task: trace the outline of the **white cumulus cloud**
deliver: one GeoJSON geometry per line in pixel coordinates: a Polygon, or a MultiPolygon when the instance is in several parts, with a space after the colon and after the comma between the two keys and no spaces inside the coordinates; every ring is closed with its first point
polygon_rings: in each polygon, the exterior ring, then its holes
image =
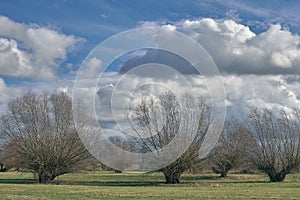
{"type": "Polygon", "coordinates": [[[68,52],[79,42],[82,40],[71,35],[66,35],[55,30],[35,25],[31,25],[15,22],[7,17],[3,16],[0,16],[0,74],[15,77],[28,77],[40,80],[52,79],[56,77],[57,68],[59,67],[60,63],[66,60],[68,52]]]}
{"type": "MultiPolygon", "coordinates": [[[[173,25],[159,25],[162,27],[167,27],[172,28],[169,30],[178,30],[188,35],[200,43],[212,57],[221,71],[226,73],[241,74],[257,74],[261,75],[268,74],[300,74],[300,38],[299,34],[293,33],[279,24],[272,24],[267,31],[259,33],[255,33],[246,25],[230,20],[218,20],[210,18],[203,18],[196,20],[186,20],[177,22],[173,25]]],[[[150,26],[158,27],[160,22],[144,22],[140,27],[146,27],[150,26]]]]}
{"type": "Polygon", "coordinates": [[[83,65],[78,73],[78,77],[83,78],[96,78],[98,73],[98,76],[103,66],[102,62],[101,60],[94,57],[85,61],[83,65]]]}
{"type": "Polygon", "coordinates": [[[251,31],[248,26],[229,20],[218,20],[207,18],[192,21],[188,20],[178,23],[177,28],[199,42],[208,52],[213,58],[220,69],[220,70],[228,73],[247,74],[291,74],[300,72],[300,35],[292,33],[278,24],[272,25],[270,27],[267,31],[257,34],[251,31]]]}

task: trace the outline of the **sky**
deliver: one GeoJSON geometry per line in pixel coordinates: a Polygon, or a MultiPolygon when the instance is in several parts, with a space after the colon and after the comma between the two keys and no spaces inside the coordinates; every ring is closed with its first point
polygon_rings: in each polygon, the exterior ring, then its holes
{"type": "MultiPolygon", "coordinates": [[[[0,0],[0,113],[5,112],[7,102],[29,91],[50,93],[64,91],[71,95],[77,72],[82,63],[91,51],[100,43],[110,37],[123,31],[139,27],[165,27],[185,34],[201,44],[213,59],[222,75],[226,96],[226,103],[228,116],[238,116],[246,111],[249,106],[266,107],[272,109],[285,109],[300,108],[300,16],[298,12],[300,8],[300,2],[291,0],[270,0],[262,1],[242,0],[238,1],[232,0],[225,1],[219,0],[187,0],[183,1],[159,0],[95,1],[97,0],[75,1],[67,0],[57,1],[14,0],[8,1],[0,0]]],[[[94,58],[87,61],[88,70],[83,73],[93,74],[101,64],[101,60],[94,58]]],[[[108,73],[103,86],[113,86],[115,82],[121,75],[117,71],[108,73]]],[[[137,63],[143,63],[151,53],[140,51],[134,59],[138,59],[137,63]]],[[[194,77],[190,77],[196,84],[192,87],[197,87],[202,84],[194,77]]],[[[116,61],[116,66],[120,66],[121,61],[116,61]]],[[[127,87],[121,87],[125,91],[127,87]]]]}

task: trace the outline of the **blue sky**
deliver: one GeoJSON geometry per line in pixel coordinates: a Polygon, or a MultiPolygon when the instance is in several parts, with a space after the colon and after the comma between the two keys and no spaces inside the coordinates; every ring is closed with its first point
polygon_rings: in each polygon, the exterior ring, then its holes
{"type": "Polygon", "coordinates": [[[163,0],[133,0],[119,1],[115,0],[99,1],[94,0],[78,1],[65,0],[59,1],[12,0],[8,1],[2,0],[0,4],[0,39],[3,48],[0,52],[0,89],[1,95],[0,105],[4,105],[15,96],[23,95],[24,91],[37,90],[64,88],[71,90],[72,84],[67,82],[74,77],[79,66],[91,50],[102,41],[115,34],[132,28],[151,25],[159,26],[169,24],[173,26],[178,30],[190,36],[201,33],[210,33],[214,30],[206,30],[205,26],[218,26],[220,32],[213,32],[212,36],[203,38],[199,37],[193,38],[202,44],[213,57],[224,75],[224,79],[227,90],[229,105],[233,104],[243,106],[250,99],[264,105],[283,107],[287,105],[294,108],[299,102],[300,93],[298,89],[299,62],[299,53],[300,17],[298,13],[300,9],[300,2],[292,0],[271,0],[261,1],[243,0],[239,1],[205,0],[196,1],[190,0],[181,1],[163,0]],[[243,90],[249,85],[254,76],[259,83],[280,92],[274,96],[262,97],[263,92],[259,93],[257,89],[253,89],[258,93],[243,98],[243,90]],[[245,34],[235,36],[243,38],[235,43],[235,47],[231,46],[234,36],[228,42],[223,33],[228,33],[232,30],[242,30],[245,34]],[[227,53],[217,50],[212,43],[219,40],[223,44],[223,48],[231,50],[227,53]],[[243,63],[239,58],[246,55],[256,59],[257,63],[252,66],[250,61],[243,63]],[[230,86],[243,80],[244,89],[230,86]],[[279,45],[280,41],[291,45],[279,45]],[[271,59],[265,63],[263,59],[271,59]],[[38,40],[45,44],[40,44],[38,40]]]}
{"type": "Polygon", "coordinates": [[[72,35],[83,38],[85,40],[84,44],[79,47],[75,54],[70,54],[66,62],[77,64],[81,62],[88,52],[100,42],[112,35],[135,27],[144,21],[157,21],[163,23],[174,23],[181,20],[188,19],[196,19],[206,17],[217,19],[232,18],[244,24],[249,25],[254,32],[260,32],[266,29],[269,23],[280,23],[290,28],[292,32],[300,33],[299,14],[300,4],[298,1],[288,0],[244,1],[200,0],[201,1],[187,0],[182,1],[162,0],[146,0],[148,1],[132,0],[121,1],[115,0],[105,1],[101,0],[73,1],[68,0],[56,1],[58,0],[50,1],[43,0],[39,1],[31,0],[11,0],[11,1],[1,1],[0,14],[8,17],[14,21],[21,23],[31,24],[31,23],[56,29],[65,34],[72,35]]]}

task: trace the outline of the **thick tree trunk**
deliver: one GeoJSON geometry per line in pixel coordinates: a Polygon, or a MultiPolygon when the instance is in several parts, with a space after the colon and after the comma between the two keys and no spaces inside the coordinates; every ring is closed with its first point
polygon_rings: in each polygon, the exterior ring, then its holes
{"type": "Polygon", "coordinates": [[[180,183],[180,178],[181,174],[179,173],[169,173],[171,174],[167,173],[164,173],[165,179],[167,184],[176,184],[180,183]]]}
{"type": "Polygon", "coordinates": [[[223,178],[227,177],[228,171],[222,171],[220,175],[221,178],[223,178]]]}
{"type": "Polygon", "coordinates": [[[212,169],[216,174],[220,174],[220,177],[223,178],[227,177],[227,175],[229,171],[231,168],[231,166],[224,169],[224,168],[219,169],[215,167],[212,167],[212,169]]]}
{"type": "Polygon", "coordinates": [[[4,171],[4,164],[0,163],[0,172],[4,171]]]}
{"type": "Polygon", "coordinates": [[[48,182],[49,181],[49,177],[43,173],[39,173],[38,176],[38,182],[44,184],[48,182]]]}
{"type": "Polygon", "coordinates": [[[285,179],[286,175],[286,173],[280,172],[281,173],[270,172],[269,174],[268,172],[269,179],[270,177],[270,182],[281,182],[285,179]]]}

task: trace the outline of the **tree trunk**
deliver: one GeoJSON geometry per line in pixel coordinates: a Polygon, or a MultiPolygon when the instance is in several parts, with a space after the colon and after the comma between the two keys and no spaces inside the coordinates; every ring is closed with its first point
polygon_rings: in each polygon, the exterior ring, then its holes
{"type": "Polygon", "coordinates": [[[48,182],[49,181],[49,177],[43,173],[39,173],[38,175],[38,179],[39,183],[44,184],[48,182]]]}
{"type": "Polygon", "coordinates": [[[4,164],[0,163],[0,172],[4,171],[4,164]]]}
{"type": "Polygon", "coordinates": [[[164,173],[165,179],[167,184],[176,184],[180,183],[180,178],[181,174],[179,173],[175,173],[167,174],[169,173],[164,173]]]}
{"type": "Polygon", "coordinates": [[[227,175],[229,171],[231,168],[231,166],[224,169],[225,168],[222,168],[220,169],[216,167],[212,167],[213,172],[217,173],[215,174],[220,174],[220,177],[223,178],[227,177],[227,175]]]}
{"type": "Polygon", "coordinates": [[[222,171],[220,177],[223,178],[227,177],[227,175],[228,171],[222,171]]]}
{"type": "Polygon", "coordinates": [[[272,173],[268,173],[269,179],[270,177],[270,182],[281,182],[285,179],[286,173],[280,172],[281,173],[270,172],[272,173]]]}

